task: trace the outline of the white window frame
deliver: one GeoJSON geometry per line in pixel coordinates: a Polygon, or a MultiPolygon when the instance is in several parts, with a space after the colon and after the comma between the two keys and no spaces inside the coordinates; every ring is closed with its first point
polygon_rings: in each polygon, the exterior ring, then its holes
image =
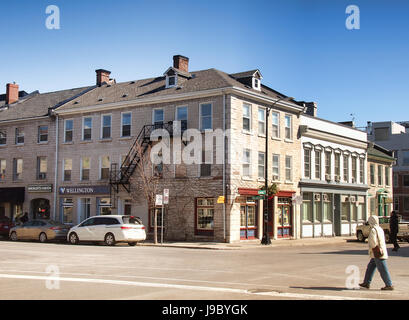
{"type": "Polygon", "coordinates": [[[188,115],[189,111],[188,110],[188,106],[186,105],[179,105],[181,106],[177,106],[175,110],[175,120],[177,121],[181,121],[178,118],[178,110],[184,108],[186,109],[186,122],[188,119],[188,115]]]}
{"type": "MultiPolygon", "coordinates": [[[[121,137],[131,137],[132,135],[132,112],[130,111],[126,111],[128,112],[122,112],[121,115],[121,137]],[[129,136],[124,136],[123,133],[123,125],[124,125],[123,123],[124,115],[130,115],[130,132],[129,136]]],[[[112,127],[112,118],[111,120],[111,129],[112,127]]]]}
{"type": "Polygon", "coordinates": [[[90,181],[91,179],[90,175],[91,169],[91,157],[81,157],[80,160],[80,180],[83,181],[90,181]],[[86,158],[90,159],[89,160],[89,179],[87,180],[83,180],[83,160],[86,158]]]}
{"type": "Polygon", "coordinates": [[[200,103],[199,108],[199,125],[200,131],[211,130],[213,130],[213,102],[202,102],[204,103],[200,103]],[[210,116],[211,124],[210,128],[203,129],[202,124],[202,109],[203,105],[210,105],[211,114],[210,116]]]}
{"type": "Polygon", "coordinates": [[[166,78],[166,88],[169,88],[176,87],[178,82],[178,76],[176,72],[175,75],[170,75],[172,76],[167,75],[166,78]],[[169,79],[171,78],[174,77],[175,79],[175,83],[172,85],[169,84],[169,79]]]}
{"type": "Polygon", "coordinates": [[[18,145],[24,145],[25,141],[25,132],[24,127],[16,127],[15,130],[15,144],[18,145]],[[17,136],[17,131],[19,131],[19,129],[22,129],[23,133],[21,136],[20,131],[18,135],[17,136]],[[18,142],[18,138],[21,137],[23,138],[23,142],[18,142]]]}
{"type": "Polygon", "coordinates": [[[274,173],[274,169],[277,168],[277,180],[272,179],[274,180],[272,181],[280,181],[280,154],[273,154],[272,157],[272,178],[275,174],[274,173]],[[274,166],[274,160],[275,156],[277,159],[277,167],[274,166]]]}
{"type": "Polygon", "coordinates": [[[252,131],[252,105],[248,103],[244,102],[243,101],[242,108],[242,129],[244,132],[248,132],[248,133],[252,131]],[[244,128],[244,119],[248,119],[249,123],[249,128],[247,129],[244,128]],[[245,115],[244,110],[245,107],[248,107],[249,115],[245,115]]]}
{"type": "Polygon", "coordinates": [[[7,168],[7,160],[5,159],[0,159],[0,181],[4,181],[6,180],[7,168]],[[4,174],[3,172],[4,169],[4,174]],[[4,167],[3,165],[4,163],[4,167]]]}
{"type": "Polygon", "coordinates": [[[62,181],[72,181],[73,179],[73,174],[72,176],[73,170],[73,159],[71,158],[65,158],[63,159],[62,172],[62,181]],[[71,173],[70,178],[72,179],[68,180],[65,180],[65,166],[66,160],[71,160],[71,173]]]}
{"type": "Polygon", "coordinates": [[[100,139],[102,139],[107,140],[112,139],[112,114],[102,114],[101,117],[101,122],[100,135],[100,139]],[[103,137],[103,132],[104,126],[103,121],[105,116],[109,116],[110,118],[110,133],[109,137],[103,137]]]}
{"type": "Polygon", "coordinates": [[[47,144],[49,140],[49,126],[47,125],[39,125],[37,128],[37,143],[40,144],[47,144]],[[43,141],[39,141],[41,140],[40,137],[41,137],[40,130],[41,127],[45,127],[47,128],[47,132],[46,137],[47,135],[47,140],[43,141]]]}
{"type": "Polygon", "coordinates": [[[271,119],[272,130],[271,134],[272,138],[279,139],[280,139],[281,134],[280,133],[280,113],[278,112],[271,112],[271,119]],[[277,136],[273,136],[273,126],[277,125],[277,136]],[[273,115],[277,115],[277,124],[274,124],[273,121],[273,115]]]}
{"type": "MultiPolygon", "coordinates": [[[[108,168],[110,171],[111,163],[112,163],[111,160],[111,156],[107,155],[104,155],[99,157],[99,180],[103,180],[102,177],[102,169],[103,169],[102,165],[103,161],[103,157],[108,157],[109,159],[109,163],[108,168]]],[[[106,179],[109,179],[109,175],[108,178],[106,179]]]]}
{"type": "Polygon", "coordinates": [[[265,152],[259,151],[258,154],[257,165],[258,163],[258,171],[257,169],[258,179],[261,180],[265,180],[265,173],[266,159],[265,152]],[[259,159],[260,159],[260,155],[263,155],[263,164],[260,164],[259,159]],[[260,167],[264,168],[263,169],[263,173],[261,177],[260,176],[260,167]]]}
{"type": "Polygon", "coordinates": [[[69,143],[73,142],[74,136],[74,119],[64,119],[64,143],[69,143]],[[72,131],[72,136],[71,141],[67,141],[66,139],[67,125],[67,121],[72,121],[72,128],[71,133],[72,131]]]}
{"type": "Polygon", "coordinates": [[[154,126],[155,122],[155,112],[159,110],[163,111],[162,112],[162,123],[166,122],[165,121],[165,115],[164,108],[153,108],[152,111],[152,123],[154,126]]]}
{"type": "Polygon", "coordinates": [[[7,130],[5,129],[0,129],[0,133],[3,133],[4,135],[5,143],[0,143],[0,146],[5,146],[7,143],[7,130]]]}
{"type": "Polygon", "coordinates": [[[285,158],[285,180],[288,181],[293,181],[293,160],[291,155],[286,155],[285,158]],[[290,175],[290,179],[287,179],[287,170],[289,170],[290,175]],[[287,159],[291,160],[290,161],[290,165],[291,166],[287,167],[287,159]]]}
{"type": "Polygon", "coordinates": [[[262,107],[258,107],[258,112],[257,116],[258,120],[258,135],[265,136],[266,134],[266,108],[262,107]],[[261,113],[262,111],[264,120],[262,121],[261,121],[259,115],[260,117],[260,111],[261,113]],[[264,129],[261,133],[260,131],[261,125],[260,127],[261,122],[263,124],[264,129]]]}
{"type": "Polygon", "coordinates": [[[253,77],[252,80],[252,85],[253,89],[260,91],[261,91],[261,80],[259,78],[255,77],[253,77]],[[256,85],[258,82],[258,86],[256,85]]]}
{"type": "MultiPolygon", "coordinates": [[[[244,148],[243,150],[242,159],[242,177],[247,179],[251,179],[252,177],[251,157],[251,149],[244,148]],[[248,175],[245,175],[244,165],[248,166],[248,175]],[[248,162],[245,162],[245,153],[249,152],[248,158],[248,162]]],[[[247,161],[247,156],[246,159],[247,161]]]]}
{"type": "Polygon", "coordinates": [[[284,121],[284,138],[287,140],[292,140],[293,138],[293,123],[292,115],[288,114],[285,114],[284,121]],[[290,137],[288,139],[287,134],[287,129],[286,131],[287,127],[288,129],[286,121],[287,117],[290,119],[289,126],[289,133],[290,137]]]}
{"type": "Polygon", "coordinates": [[[93,124],[93,117],[91,116],[84,116],[82,119],[82,141],[92,141],[93,124]],[[85,119],[91,119],[91,127],[90,125],[91,132],[91,136],[89,140],[84,140],[85,123],[85,119]]]}

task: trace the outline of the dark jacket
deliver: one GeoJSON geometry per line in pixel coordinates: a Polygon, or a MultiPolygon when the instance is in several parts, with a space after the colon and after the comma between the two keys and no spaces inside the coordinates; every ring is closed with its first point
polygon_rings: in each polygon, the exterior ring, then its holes
{"type": "Polygon", "coordinates": [[[390,223],[390,232],[394,234],[397,234],[399,230],[399,226],[398,215],[396,214],[392,214],[390,218],[389,225],[390,223]]]}

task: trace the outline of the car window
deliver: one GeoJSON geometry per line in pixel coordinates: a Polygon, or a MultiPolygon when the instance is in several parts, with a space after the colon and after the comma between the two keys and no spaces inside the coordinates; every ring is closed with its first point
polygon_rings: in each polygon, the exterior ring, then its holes
{"type": "Polygon", "coordinates": [[[103,225],[107,224],[105,222],[105,218],[103,218],[97,217],[99,218],[95,218],[93,225],[103,225]]]}
{"type": "Polygon", "coordinates": [[[121,223],[117,220],[119,219],[113,218],[105,218],[106,222],[105,224],[108,225],[116,225],[121,223]]]}
{"type": "Polygon", "coordinates": [[[94,225],[95,219],[96,218],[93,218],[89,219],[83,222],[80,226],[81,227],[94,225]]]}
{"type": "Polygon", "coordinates": [[[122,219],[124,224],[138,224],[136,225],[142,224],[142,222],[140,218],[139,217],[129,216],[123,216],[122,219]]]}
{"type": "Polygon", "coordinates": [[[35,221],[29,221],[25,223],[21,226],[26,227],[33,226],[35,221]]]}

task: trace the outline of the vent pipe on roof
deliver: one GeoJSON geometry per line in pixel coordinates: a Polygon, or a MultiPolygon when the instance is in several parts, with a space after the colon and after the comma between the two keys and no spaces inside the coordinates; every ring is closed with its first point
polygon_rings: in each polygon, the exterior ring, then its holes
{"type": "Polygon", "coordinates": [[[6,86],[6,104],[11,104],[18,101],[19,97],[19,85],[14,83],[8,83],[6,86]]]}

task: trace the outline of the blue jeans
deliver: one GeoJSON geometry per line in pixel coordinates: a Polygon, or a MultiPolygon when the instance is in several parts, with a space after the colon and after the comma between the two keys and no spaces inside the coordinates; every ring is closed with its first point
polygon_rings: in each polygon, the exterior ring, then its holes
{"type": "Polygon", "coordinates": [[[377,268],[386,286],[392,286],[392,283],[390,275],[387,267],[386,260],[387,259],[380,259],[372,258],[369,263],[366,270],[364,282],[365,283],[369,285],[371,282],[375,272],[376,267],[377,268]]]}

